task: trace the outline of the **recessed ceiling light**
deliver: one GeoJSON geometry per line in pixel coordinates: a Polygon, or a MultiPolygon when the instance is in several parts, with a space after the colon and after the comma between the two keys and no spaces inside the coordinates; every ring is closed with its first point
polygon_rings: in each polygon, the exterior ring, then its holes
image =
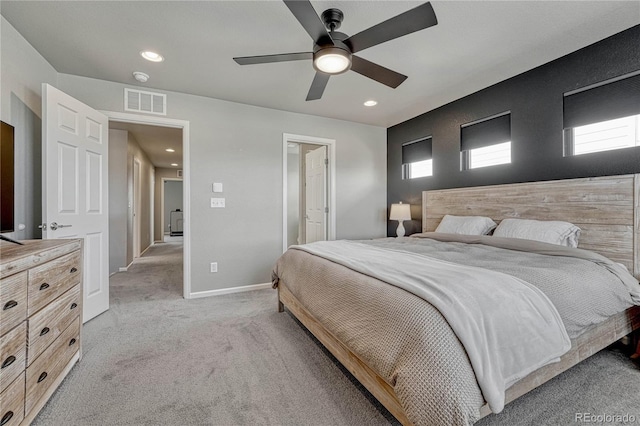
{"type": "Polygon", "coordinates": [[[140,53],[143,58],[150,61],[155,62],[161,62],[165,59],[164,58],[163,56],[155,52],[151,51],[141,51],[140,53]]]}
{"type": "Polygon", "coordinates": [[[178,166],[178,164],[176,163],[172,163],[171,166],[178,166]]]}
{"type": "Polygon", "coordinates": [[[175,150],[171,148],[168,148],[164,150],[167,152],[175,152],[175,150]]]}
{"type": "Polygon", "coordinates": [[[377,101],[373,100],[366,100],[368,101],[364,102],[364,105],[369,107],[377,105],[377,101]]]}

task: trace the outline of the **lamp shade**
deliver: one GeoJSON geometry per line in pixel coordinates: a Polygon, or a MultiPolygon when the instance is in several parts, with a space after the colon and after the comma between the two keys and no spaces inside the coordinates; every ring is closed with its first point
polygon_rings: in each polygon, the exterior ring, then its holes
{"type": "Polygon", "coordinates": [[[392,204],[390,212],[390,220],[396,220],[400,221],[407,220],[411,220],[410,204],[404,204],[401,203],[397,204],[392,204]]]}

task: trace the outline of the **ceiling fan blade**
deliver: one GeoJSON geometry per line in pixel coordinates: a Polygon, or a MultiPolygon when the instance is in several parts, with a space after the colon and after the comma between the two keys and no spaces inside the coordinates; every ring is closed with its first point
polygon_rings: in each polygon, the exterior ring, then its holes
{"type": "Polygon", "coordinates": [[[350,37],[344,41],[351,49],[354,53],[399,37],[433,26],[438,23],[435,13],[430,3],[428,2],[396,16],[350,37]]]}
{"type": "Polygon", "coordinates": [[[327,31],[324,24],[309,1],[310,0],[283,0],[285,4],[308,33],[316,44],[323,44],[334,45],[331,37],[327,31]]]}
{"type": "Polygon", "coordinates": [[[320,99],[322,96],[326,86],[329,80],[330,76],[329,74],[322,73],[317,71],[316,73],[309,91],[306,100],[307,101],[320,99]]]}
{"type": "Polygon", "coordinates": [[[379,65],[354,55],[352,57],[352,63],[351,70],[371,79],[395,89],[403,82],[407,79],[407,76],[401,74],[379,65]]]}
{"type": "Polygon", "coordinates": [[[238,64],[243,65],[257,64],[268,63],[281,62],[312,59],[314,54],[311,52],[301,52],[299,53],[278,54],[257,56],[239,57],[233,58],[238,64]]]}

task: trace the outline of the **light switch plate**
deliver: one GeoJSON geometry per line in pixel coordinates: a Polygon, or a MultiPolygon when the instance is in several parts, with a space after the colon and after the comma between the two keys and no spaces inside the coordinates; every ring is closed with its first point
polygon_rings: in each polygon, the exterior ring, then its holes
{"type": "Polygon", "coordinates": [[[223,184],[221,183],[213,183],[212,188],[213,192],[215,193],[219,193],[223,192],[223,184]]]}
{"type": "Polygon", "coordinates": [[[211,208],[225,208],[225,198],[211,198],[211,208]]]}

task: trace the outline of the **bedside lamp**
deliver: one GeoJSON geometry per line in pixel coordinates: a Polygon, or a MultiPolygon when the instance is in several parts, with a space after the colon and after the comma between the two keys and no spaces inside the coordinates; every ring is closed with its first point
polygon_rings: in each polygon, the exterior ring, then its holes
{"type": "Polygon", "coordinates": [[[397,236],[401,237],[405,235],[405,229],[403,225],[403,220],[411,220],[410,204],[404,204],[403,205],[401,201],[399,204],[392,204],[390,212],[390,220],[398,220],[398,226],[396,232],[397,236]]]}

